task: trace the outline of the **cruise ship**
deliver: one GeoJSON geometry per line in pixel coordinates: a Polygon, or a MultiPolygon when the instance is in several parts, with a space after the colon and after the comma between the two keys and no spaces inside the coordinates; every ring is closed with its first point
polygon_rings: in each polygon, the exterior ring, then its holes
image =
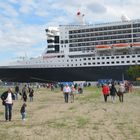
{"type": "Polygon", "coordinates": [[[47,41],[47,46],[41,57],[35,58],[29,60],[25,59],[24,60],[20,60],[7,66],[0,66],[0,78],[2,81],[25,82],[38,82],[61,81],[95,81],[99,79],[109,79],[118,80],[129,79],[126,72],[129,67],[136,65],[140,65],[140,19],[132,20],[122,17],[122,20],[115,22],[91,25],[93,24],[65,25],[60,25],[57,27],[50,27],[46,29],[47,41]]]}

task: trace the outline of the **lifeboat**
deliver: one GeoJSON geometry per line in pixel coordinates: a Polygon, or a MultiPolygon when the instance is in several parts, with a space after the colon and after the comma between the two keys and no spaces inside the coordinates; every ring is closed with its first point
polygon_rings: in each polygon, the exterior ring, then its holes
{"type": "Polygon", "coordinates": [[[136,49],[140,49],[140,43],[136,43],[132,44],[132,47],[136,49]]]}
{"type": "Polygon", "coordinates": [[[130,44],[116,44],[112,45],[114,47],[112,48],[119,49],[128,49],[130,46],[130,44]]]}
{"type": "Polygon", "coordinates": [[[111,48],[111,46],[103,45],[98,45],[94,48],[96,48],[96,50],[110,50],[111,48]]]}

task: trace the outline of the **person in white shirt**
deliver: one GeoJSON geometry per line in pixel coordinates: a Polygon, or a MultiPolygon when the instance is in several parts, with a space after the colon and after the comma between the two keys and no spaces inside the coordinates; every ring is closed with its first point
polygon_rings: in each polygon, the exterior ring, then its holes
{"type": "Polygon", "coordinates": [[[5,107],[5,120],[8,121],[8,120],[11,121],[12,117],[12,107],[13,103],[14,95],[11,88],[8,88],[8,91],[4,92],[1,96],[2,102],[3,100],[3,104],[5,107]]]}
{"type": "Polygon", "coordinates": [[[65,102],[68,103],[68,100],[69,94],[71,91],[71,89],[68,85],[67,83],[66,86],[64,86],[63,90],[65,102]]]}

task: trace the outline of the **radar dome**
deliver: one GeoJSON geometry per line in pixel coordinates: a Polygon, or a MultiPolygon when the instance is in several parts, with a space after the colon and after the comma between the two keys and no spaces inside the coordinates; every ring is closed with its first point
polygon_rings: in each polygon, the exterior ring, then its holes
{"type": "Polygon", "coordinates": [[[130,21],[130,19],[127,15],[123,14],[121,17],[122,22],[130,21]]]}

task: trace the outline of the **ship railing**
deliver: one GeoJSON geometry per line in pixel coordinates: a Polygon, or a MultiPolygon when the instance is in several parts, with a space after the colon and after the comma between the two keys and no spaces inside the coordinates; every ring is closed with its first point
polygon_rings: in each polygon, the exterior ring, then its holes
{"type": "Polygon", "coordinates": [[[136,22],[140,22],[140,19],[136,19],[134,20],[128,20],[124,22],[125,21],[117,21],[111,22],[101,23],[93,24],[79,25],[75,24],[65,25],[58,25],[61,27],[83,27],[96,26],[109,25],[116,24],[127,23],[136,22]]]}

